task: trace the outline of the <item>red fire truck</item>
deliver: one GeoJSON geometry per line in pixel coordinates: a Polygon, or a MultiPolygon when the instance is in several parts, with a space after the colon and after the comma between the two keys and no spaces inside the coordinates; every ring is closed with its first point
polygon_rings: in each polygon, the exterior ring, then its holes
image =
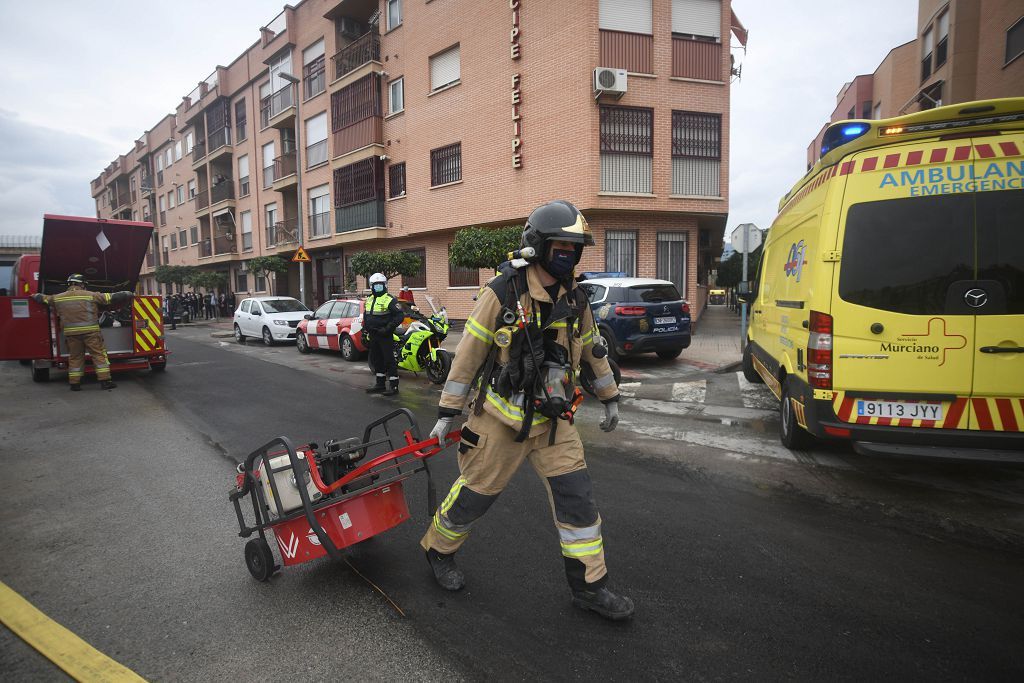
{"type": "MultiPolygon", "coordinates": [[[[37,267],[38,275],[22,273],[22,286],[11,292],[12,296],[0,297],[0,360],[21,360],[30,361],[33,379],[40,382],[48,381],[51,369],[66,370],[69,356],[59,319],[49,308],[28,298],[36,291],[52,295],[65,290],[68,276],[74,273],[84,274],[89,290],[104,292],[135,291],[144,258],[151,241],[153,225],[149,223],[51,215],[44,215],[42,245],[37,267]]],[[[112,372],[139,369],[165,370],[167,355],[164,344],[163,304],[160,296],[136,295],[130,304],[110,309],[101,321],[101,331],[107,349],[112,372]]],[[[34,265],[34,259],[21,259],[27,269],[34,265]]],[[[87,355],[86,373],[92,373],[93,369],[87,355]]]]}

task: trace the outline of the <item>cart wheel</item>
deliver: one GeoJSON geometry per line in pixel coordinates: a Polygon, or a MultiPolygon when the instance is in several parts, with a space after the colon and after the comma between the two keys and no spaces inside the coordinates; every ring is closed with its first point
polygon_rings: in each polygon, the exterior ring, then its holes
{"type": "Polygon", "coordinates": [[[245,545],[245,557],[247,566],[253,577],[262,582],[267,581],[274,571],[275,567],[273,554],[268,544],[263,539],[252,539],[245,545]]]}

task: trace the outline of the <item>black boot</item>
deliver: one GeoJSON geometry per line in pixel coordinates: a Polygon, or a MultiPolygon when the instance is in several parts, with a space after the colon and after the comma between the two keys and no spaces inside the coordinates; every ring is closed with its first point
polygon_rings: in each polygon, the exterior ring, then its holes
{"type": "Polygon", "coordinates": [[[376,382],[374,386],[370,387],[365,390],[367,394],[379,394],[384,393],[386,389],[385,382],[385,377],[382,375],[376,375],[376,382]]]}
{"type": "Polygon", "coordinates": [[[399,381],[397,377],[391,378],[387,381],[387,389],[381,395],[387,396],[391,396],[395,395],[399,393],[399,381]]]}
{"type": "Polygon", "coordinates": [[[634,611],[634,605],[631,599],[613,593],[604,586],[596,590],[573,591],[573,604],[582,609],[593,611],[610,620],[622,620],[630,618],[634,611]]]}
{"type": "Polygon", "coordinates": [[[426,556],[438,584],[443,588],[450,591],[456,591],[462,589],[465,584],[465,575],[457,566],[454,560],[454,554],[443,554],[431,549],[426,552],[426,556]]]}
{"type": "Polygon", "coordinates": [[[81,385],[79,384],[70,384],[70,390],[73,391],[81,391],[81,385]]]}
{"type": "Polygon", "coordinates": [[[108,390],[113,389],[117,387],[116,383],[111,380],[102,380],[101,383],[101,389],[108,390]]]}

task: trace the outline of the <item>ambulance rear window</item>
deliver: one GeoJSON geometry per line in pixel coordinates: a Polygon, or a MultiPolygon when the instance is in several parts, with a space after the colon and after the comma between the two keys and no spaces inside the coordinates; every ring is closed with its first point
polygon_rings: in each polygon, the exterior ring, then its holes
{"type": "Polygon", "coordinates": [[[945,314],[946,294],[951,283],[960,280],[973,279],[974,197],[968,194],[905,198],[857,204],[849,208],[839,270],[839,295],[844,301],[872,308],[908,314],[945,314]]]}

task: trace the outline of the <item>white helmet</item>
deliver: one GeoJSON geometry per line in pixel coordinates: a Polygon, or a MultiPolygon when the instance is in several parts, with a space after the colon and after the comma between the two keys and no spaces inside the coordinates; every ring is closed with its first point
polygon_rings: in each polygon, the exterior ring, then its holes
{"type": "Polygon", "coordinates": [[[387,278],[383,274],[378,272],[370,276],[369,280],[369,284],[371,285],[378,283],[382,283],[386,284],[387,278]]]}

